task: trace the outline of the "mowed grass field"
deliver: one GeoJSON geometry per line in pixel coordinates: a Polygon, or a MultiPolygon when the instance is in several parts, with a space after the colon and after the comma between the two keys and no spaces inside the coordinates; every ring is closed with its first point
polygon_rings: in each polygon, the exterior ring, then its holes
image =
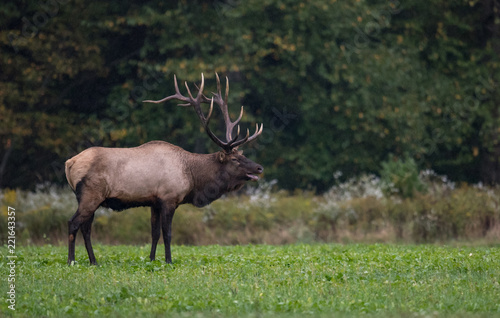
{"type": "MultiPolygon", "coordinates": [[[[412,317],[416,316],[489,317],[500,316],[500,247],[459,247],[428,245],[339,244],[216,246],[173,246],[173,264],[168,265],[163,262],[163,246],[159,246],[158,261],[148,261],[149,246],[112,246],[96,244],[94,248],[100,266],[89,266],[84,246],[77,246],[77,264],[71,267],[66,265],[67,246],[18,247],[16,271],[16,312],[9,310],[4,300],[1,305],[0,316],[41,317],[87,316],[140,317],[156,316],[169,317],[260,317],[291,316],[332,317],[373,316],[412,317]]],[[[1,248],[2,300],[7,293],[7,250],[5,246],[1,248]]]]}

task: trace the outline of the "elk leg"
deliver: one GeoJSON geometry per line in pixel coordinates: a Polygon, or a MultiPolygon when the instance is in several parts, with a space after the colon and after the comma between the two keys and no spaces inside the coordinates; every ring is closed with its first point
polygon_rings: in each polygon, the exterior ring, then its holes
{"type": "Polygon", "coordinates": [[[68,222],[68,241],[69,245],[68,256],[68,260],[67,262],[70,266],[72,262],[75,261],[75,245],[76,235],[80,226],[78,222],[79,216],[79,209],[78,209],[71,219],[68,222]]]}
{"type": "Polygon", "coordinates": [[[92,246],[91,241],[91,228],[94,217],[93,213],[90,218],[88,220],[81,224],[81,230],[84,240],[89,259],[91,265],[97,265],[97,263],[94,255],[92,246]]]}
{"type": "Polygon", "coordinates": [[[151,261],[155,260],[155,256],[156,252],[157,244],[159,240],[161,231],[161,221],[160,212],[161,210],[156,206],[152,206],[151,209],[151,216],[152,238],[152,243],[150,255],[150,259],[151,261]]]}
{"type": "Polygon", "coordinates": [[[166,263],[172,263],[171,252],[171,246],[170,248],[171,241],[171,237],[172,221],[175,210],[175,207],[170,206],[163,204],[161,210],[161,223],[165,248],[165,257],[166,263]]]}
{"type": "Polygon", "coordinates": [[[79,200],[79,205],[76,212],[68,222],[68,230],[69,234],[68,239],[69,243],[68,258],[68,265],[75,261],[75,241],[78,230],[82,227],[82,232],[89,257],[90,263],[95,264],[95,260],[90,239],[90,229],[93,219],[95,211],[99,206],[102,201],[99,200],[90,196],[82,196],[79,200]]]}

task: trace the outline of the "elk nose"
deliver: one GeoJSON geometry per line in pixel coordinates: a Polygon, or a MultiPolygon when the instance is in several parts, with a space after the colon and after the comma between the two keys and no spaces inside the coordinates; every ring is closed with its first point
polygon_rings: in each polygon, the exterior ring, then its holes
{"type": "Polygon", "coordinates": [[[257,171],[259,174],[263,173],[263,169],[264,170],[262,166],[258,165],[257,167],[257,171]]]}

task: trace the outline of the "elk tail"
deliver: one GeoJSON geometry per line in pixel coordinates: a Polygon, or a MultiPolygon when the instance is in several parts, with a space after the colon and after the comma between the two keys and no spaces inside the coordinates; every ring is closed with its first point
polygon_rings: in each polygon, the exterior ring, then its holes
{"type": "Polygon", "coordinates": [[[71,169],[73,165],[75,162],[74,158],[69,158],[65,163],[65,172],[66,178],[71,188],[74,190],[76,189],[76,185],[74,184],[73,184],[71,176],[71,169]]]}

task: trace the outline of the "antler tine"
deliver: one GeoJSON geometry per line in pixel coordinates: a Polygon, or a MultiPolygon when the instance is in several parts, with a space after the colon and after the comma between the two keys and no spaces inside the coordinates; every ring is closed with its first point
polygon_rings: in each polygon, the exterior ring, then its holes
{"type": "Polygon", "coordinates": [[[226,151],[229,151],[230,149],[226,143],[222,142],[219,138],[215,136],[208,126],[212,114],[213,108],[213,97],[211,100],[209,112],[205,120],[202,120],[202,123],[205,129],[205,130],[211,139],[220,147],[226,151]]]}
{"type": "Polygon", "coordinates": [[[208,101],[211,101],[203,94],[204,84],[204,75],[202,72],[201,75],[202,78],[201,83],[199,89],[198,87],[195,83],[195,87],[199,90],[198,91],[196,98],[193,98],[193,97],[190,90],[188,85],[186,81],[185,83],[186,88],[188,92],[188,93],[192,100],[199,104],[199,103],[203,102],[208,103],[208,101]]]}
{"type": "Polygon", "coordinates": [[[239,146],[247,142],[249,137],[249,129],[247,129],[247,131],[246,136],[242,139],[236,142],[232,145],[234,148],[239,146]]]}
{"type": "Polygon", "coordinates": [[[189,98],[186,97],[181,94],[179,90],[177,81],[176,76],[174,73],[174,85],[176,93],[176,94],[169,96],[166,97],[160,100],[155,101],[153,100],[146,100],[142,102],[149,103],[156,103],[156,104],[165,102],[173,99],[177,99],[184,102],[188,102],[188,104],[181,104],[178,106],[191,106],[189,98]]]}
{"type": "MultiPolygon", "coordinates": [[[[204,102],[203,98],[203,94],[202,92],[204,88],[204,76],[202,72],[201,76],[202,78],[199,90],[197,95],[196,98],[193,98],[192,94],[187,83],[188,82],[185,82],[185,86],[191,99],[190,104],[192,105],[199,117],[206,129],[207,127],[208,129],[208,124],[207,117],[205,117],[201,108],[201,102],[204,102]]],[[[211,114],[213,106],[211,106],[210,114],[209,114],[211,117],[211,114]]]]}
{"type": "Polygon", "coordinates": [[[256,124],[256,130],[254,134],[250,137],[249,136],[249,131],[247,128],[247,133],[246,137],[236,142],[231,146],[236,147],[237,147],[245,143],[249,142],[253,140],[262,133],[263,129],[263,125],[262,123],[259,130],[259,124],[256,124]]]}
{"type": "Polygon", "coordinates": [[[213,97],[211,100],[209,112],[206,118],[207,125],[208,127],[208,123],[211,117],[213,109],[213,97]]]}
{"type": "Polygon", "coordinates": [[[242,118],[244,110],[242,105],[241,107],[240,114],[236,121],[233,123],[235,124],[239,123],[242,118]]]}
{"type": "Polygon", "coordinates": [[[239,136],[240,130],[240,126],[238,125],[237,129],[237,133],[234,138],[233,138],[226,143],[229,145],[230,145],[231,149],[234,148],[233,144],[235,143],[239,136]]]}
{"type": "MultiPolygon", "coordinates": [[[[206,96],[207,95],[202,94],[201,97],[202,95],[202,102],[205,103],[210,103],[211,99],[206,96]]],[[[196,85],[196,82],[194,85],[199,92],[200,92],[200,88],[196,85]]]]}
{"type": "MultiPolygon", "coordinates": [[[[217,72],[214,74],[216,75],[217,91],[219,94],[220,97],[221,88],[220,83],[220,79],[217,72]]],[[[213,93],[214,95],[216,94],[214,93],[213,93]]]]}
{"type": "Polygon", "coordinates": [[[200,86],[199,91],[198,89],[197,100],[203,95],[202,92],[204,88],[204,76],[202,72],[201,74],[202,80],[200,86]]]}
{"type": "Polygon", "coordinates": [[[252,141],[253,140],[263,132],[263,124],[262,122],[259,130],[259,126],[260,125],[256,124],[256,131],[248,140],[248,141],[252,141]]]}
{"type": "Polygon", "coordinates": [[[225,96],[224,101],[227,106],[228,99],[229,87],[229,81],[227,75],[226,77],[226,85],[225,96]]]}
{"type": "MultiPolygon", "coordinates": [[[[231,122],[229,118],[229,113],[228,116],[228,122],[230,123],[225,125],[227,126],[226,133],[226,138],[228,141],[230,140],[235,126],[238,125],[238,131],[236,135],[236,137],[235,139],[234,137],[235,141],[239,134],[239,127],[238,123],[239,123],[243,115],[243,106],[241,106],[241,109],[239,117],[233,122],[231,122]]],[[[227,103],[226,105],[226,112],[227,110],[227,103]]]]}
{"type": "Polygon", "coordinates": [[[226,140],[229,144],[233,140],[232,133],[235,127],[241,119],[243,115],[243,106],[240,112],[239,118],[232,123],[229,114],[227,100],[228,102],[229,86],[229,81],[226,75],[226,86],[224,100],[222,97],[220,78],[216,72],[217,89],[217,93],[213,93],[215,98],[215,102],[218,104],[221,111],[223,115],[226,128],[226,140]]]}

